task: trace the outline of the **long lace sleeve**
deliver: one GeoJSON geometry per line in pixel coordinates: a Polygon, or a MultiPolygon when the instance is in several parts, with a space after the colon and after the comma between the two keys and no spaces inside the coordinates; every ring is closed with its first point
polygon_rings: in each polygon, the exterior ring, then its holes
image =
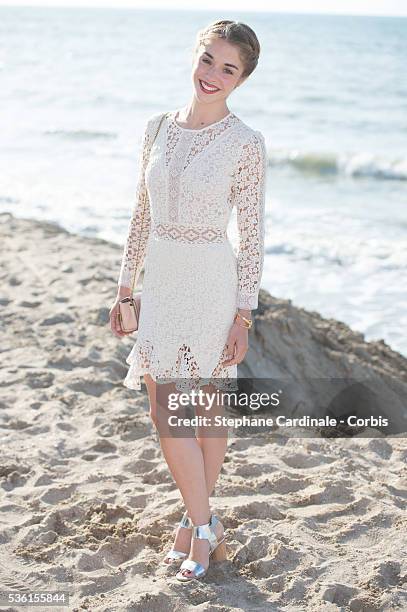
{"type": "Polygon", "coordinates": [[[133,280],[133,274],[135,274],[134,287],[135,287],[144,262],[146,251],[147,241],[149,236],[151,224],[150,205],[145,182],[145,171],[148,161],[148,156],[151,138],[151,119],[149,119],[145,126],[139,157],[138,178],[135,201],[128,227],[127,238],[124,247],[118,282],[118,285],[130,288],[133,280]]]}
{"type": "Polygon", "coordinates": [[[258,308],[258,295],[263,267],[264,251],[265,201],[267,158],[265,142],[262,132],[254,131],[243,146],[232,184],[232,198],[236,205],[239,246],[237,261],[239,286],[237,308],[252,310],[258,308]]]}

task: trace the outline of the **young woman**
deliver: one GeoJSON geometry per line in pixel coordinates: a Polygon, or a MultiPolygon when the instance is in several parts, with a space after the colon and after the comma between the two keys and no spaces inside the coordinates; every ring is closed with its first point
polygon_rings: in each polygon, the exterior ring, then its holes
{"type": "MultiPolygon", "coordinates": [[[[175,380],[175,390],[185,390],[184,381],[191,381],[189,388],[208,390],[228,389],[228,381],[237,381],[237,364],[242,361],[248,348],[248,331],[251,325],[251,310],[257,308],[264,253],[264,218],[266,171],[266,150],[263,134],[250,127],[228,109],[227,100],[230,94],[247,79],[257,65],[260,49],[258,40],[251,27],[239,22],[224,20],[213,23],[198,33],[193,56],[192,78],[193,90],[189,104],[181,110],[155,114],[148,119],[144,134],[136,202],[130,222],[118,283],[118,294],[110,313],[112,331],[119,337],[123,336],[117,317],[117,302],[129,293],[133,276],[137,279],[145,261],[141,307],[137,339],[126,361],[130,366],[123,385],[139,390],[142,373],[148,390],[151,417],[159,432],[160,411],[165,410],[157,399],[158,379],[175,380]],[[239,235],[239,251],[236,257],[225,232],[234,205],[236,209],[239,235]]],[[[182,562],[176,577],[182,582],[205,576],[210,559],[223,560],[226,556],[223,524],[210,510],[209,500],[223,463],[227,445],[227,430],[209,425],[197,428],[194,436],[179,437],[160,435],[160,444],[166,461],[183,498],[186,510],[177,530],[174,544],[163,563],[178,565],[182,562]]],[[[203,406],[198,406],[195,413],[209,415],[203,406]]]]}

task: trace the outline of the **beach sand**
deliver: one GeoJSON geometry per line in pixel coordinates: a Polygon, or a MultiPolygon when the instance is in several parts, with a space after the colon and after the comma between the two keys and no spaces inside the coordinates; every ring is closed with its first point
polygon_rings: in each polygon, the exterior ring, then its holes
{"type": "MultiPolygon", "coordinates": [[[[68,610],[112,611],[221,610],[363,611],[407,609],[407,514],[406,441],[402,438],[367,437],[348,439],[294,438],[282,433],[230,439],[227,454],[211,505],[225,523],[229,552],[228,561],[212,566],[204,580],[185,585],[176,582],[174,569],[159,565],[172,542],[174,526],[184,512],[180,496],[166,465],[148,415],[148,402],[144,384],[140,393],[125,388],[122,383],[127,370],[125,359],[134,341],[130,336],[120,340],[111,333],[107,315],[114,299],[122,249],[106,241],[72,235],[55,224],[14,217],[5,212],[0,215],[0,238],[2,246],[1,326],[1,410],[0,583],[2,591],[63,591],[71,593],[68,610]]],[[[9,605],[8,610],[24,609],[9,605]]]]}

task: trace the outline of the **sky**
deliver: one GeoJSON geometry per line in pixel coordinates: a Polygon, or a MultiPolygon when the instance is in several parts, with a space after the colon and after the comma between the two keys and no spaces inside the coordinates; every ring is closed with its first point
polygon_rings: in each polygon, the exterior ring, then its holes
{"type": "MultiPolygon", "coordinates": [[[[264,11],[310,13],[377,15],[398,15],[407,16],[407,0],[402,0],[205,0],[193,7],[199,9],[236,12],[243,11],[264,11]]],[[[41,6],[56,7],[71,6],[126,8],[140,8],[191,9],[191,0],[173,0],[169,1],[157,0],[0,0],[0,6],[41,6]]]]}

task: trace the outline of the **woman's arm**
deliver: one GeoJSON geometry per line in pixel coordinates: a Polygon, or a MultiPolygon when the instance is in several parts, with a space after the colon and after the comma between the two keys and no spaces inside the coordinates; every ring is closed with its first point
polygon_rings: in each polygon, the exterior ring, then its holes
{"type": "Polygon", "coordinates": [[[135,203],[132,212],[128,227],[127,237],[124,248],[118,282],[118,293],[120,297],[129,296],[134,273],[135,275],[134,287],[135,287],[145,259],[147,241],[149,236],[151,224],[150,205],[145,182],[145,170],[148,162],[148,158],[151,141],[151,117],[145,127],[141,145],[141,150],[139,154],[139,164],[135,203]]]}
{"type": "MultiPolygon", "coordinates": [[[[237,308],[239,313],[244,317],[250,319],[252,309],[256,309],[258,305],[258,296],[263,266],[264,254],[265,202],[267,155],[264,138],[260,132],[254,131],[243,145],[232,181],[231,199],[236,206],[239,241],[239,248],[237,261],[238,275],[238,285],[237,308]]],[[[239,364],[243,361],[249,345],[248,338],[248,330],[245,324],[237,318],[232,325],[226,343],[227,350],[226,359],[222,362],[225,367],[239,364]]]]}
{"type": "Polygon", "coordinates": [[[238,276],[239,282],[237,307],[240,313],[250,319],[251,310],[258,308],[258,296],[264,260],[265,206],[267,155],[264,137],[259,131],[255,131],[244,145],[243,145],[233,183],[233,197],[236,204],[239,241],[238,262],[238,276]]]}

